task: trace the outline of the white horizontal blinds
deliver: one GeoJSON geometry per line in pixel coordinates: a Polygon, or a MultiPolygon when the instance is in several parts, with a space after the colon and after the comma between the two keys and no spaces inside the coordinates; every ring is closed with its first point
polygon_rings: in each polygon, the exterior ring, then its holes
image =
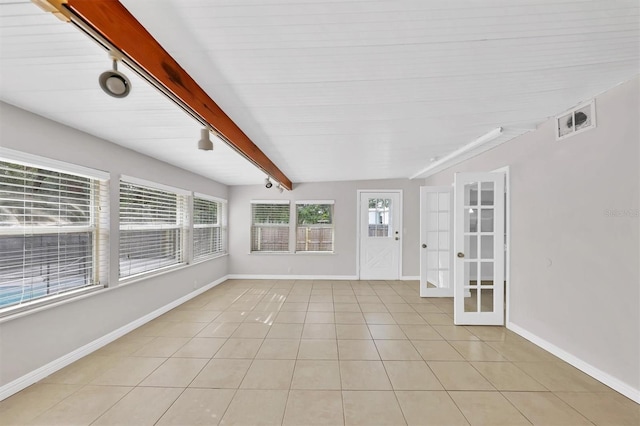
{"type": "Polygon", "coordinates": [[[96,244],[96,208],[100,201],[100,181],[91,178],[0,160],[0,309],[96,284],[97,270],[94,258],[98,251],[96,244]]]}
{"type": "Polygon", "coordinates": [[[222,221],[224,206],[222,202],[205,199],[195,196],[193,200],[193,260],[198,261],[225,252],[222,221]]]}
{"type": "Polygon", "coordinates": [[[228,203],[224,200],[221,204],[220,215],[219,217],[221,225],[221,236],[222,252],[227,254],[228,250],[228,203]]]}
{"type": "Polygon", "coordinates": [[[95,190],[93,200],[93,212],[95,220],[95,227],[94,236],[95,240],[94,249],[94,262],[96,273],[96,280],[102,285],[107,285],[109,278],[109,264],[110,226],[109,180],[98,180],[94,186],[95,190]]]}
{"type": "Polygon", "coordinates": [[[296,209],[297,222],[296,233],[296,251],[309,252],[332,252],[334,248],[333,201],[310,201],[308,202],[296,202],[296,209]]]}
{"type": "Polygon", "coordinates": [[[120,220],[119,273],[120,278],[125,278],[170,266],[183,263],[184,259],[184,246],[186,206],[186,196],[163,189],[157,189],[121,180],[120,185],[120,220]]]}
{"type": "Polygon", "coordinates": [[[290,207],[289,203],[275,202],[252,202],[252,209],[251,248],[251,251],[258,252],[285,252],[289,251],[289,237],[290,207]]]}

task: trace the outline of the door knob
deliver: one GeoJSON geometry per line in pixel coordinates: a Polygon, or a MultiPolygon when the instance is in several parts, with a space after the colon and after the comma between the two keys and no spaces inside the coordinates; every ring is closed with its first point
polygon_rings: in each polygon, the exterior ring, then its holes
{"type": "Polygon", "coordinates": [[[464,258],[464,253],[460,252],[458,252],[457,255],[458,258],[464,258]]]}
{"type": "Polygon", "coordinates": [[[427,248],[427,245],[426,244],[422,244],[421,247],[423,248],[427,248]]]}
{"type": "Polygon", "coordinates": [[[395,237],[395,240],[399,240],[399,237],[395,237]]]}

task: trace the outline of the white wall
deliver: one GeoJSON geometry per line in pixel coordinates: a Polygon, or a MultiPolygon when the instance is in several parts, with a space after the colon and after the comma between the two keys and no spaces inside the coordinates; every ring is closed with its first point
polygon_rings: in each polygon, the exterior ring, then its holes
{"type": "Polygon", "coordinates": [[[230,251],[229,270],[231,274],[246,275],[277,275],[354,277],[358,274],[356,270],[357,234],[357,190],[362,189],[380,190],[385,189],[398,189],[403,191],[402,277],[417,277],[419,273],[419,188],[421,182],[404,179],[359,181],[294,184],[294,191],[281,193],[274,189],[267,189],[262,185],[230,187],[229,206],[229,247],[230,251]],[[293,203],[297,200],[335,200],[334,212],[335,232],[335,254],[278,254],[250,253],[251,199],[259,200],[269,200],[286,199],[293,203]]]}
{"type": "Polygon", "coordinates": [[[602,93],[596,100],[597,128],[560,141],[555,141],[555,121],[551,119],[532,132],[427,179],[426,185],[451,184],[455,171],[489,171],[506,165],[510,166],[511,184],[511,251],[510,318],[513,326],[529,336],[554,346],[578,364],[632,397],[640,398],[640,286],[639,262],[640,220],[638,216],[640,187],[639,78],[602,93]]]}
{"type": "MultiPolygon", "coordinates": [[[[5,318],[0,321],[0,388],[5,385],[97,339],[174,301],[203,286],[227,275],[227,260],[226,256],[175,270],[152,278],[139,280],[126,285],[117,286],[118,267],[117,244],[111,244],[109,288],[83,298],[73,300],[16,318],[5,318]]],[[[116,241],[118,229],[118,178],[123,174],[227,199],[228,191],[226,186],[116,145],[0,102],[0,143],[4,147],[105,171],[111,172],[110,213],[111,238],[116,241]]]]}

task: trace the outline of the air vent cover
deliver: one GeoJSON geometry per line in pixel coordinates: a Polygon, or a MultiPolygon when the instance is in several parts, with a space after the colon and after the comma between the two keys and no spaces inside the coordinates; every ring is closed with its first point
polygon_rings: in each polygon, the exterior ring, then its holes
{"type": "Polygon", "coordinates": [[[581,105],[557,117],[556,118],[556,139],[558,140],[566,138],[578,133],[591,129],[596,127],[595,112],[595,103],[593,99],[589,102],[581,105]]]}

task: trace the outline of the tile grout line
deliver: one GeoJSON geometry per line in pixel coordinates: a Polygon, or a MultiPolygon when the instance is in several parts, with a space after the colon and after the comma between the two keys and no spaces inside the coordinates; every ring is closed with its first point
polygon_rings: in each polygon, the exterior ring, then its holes
{"type": "MultiPolygon", "coordinates": [[[[233,394],[227,406],[222,414],[221,413],[220,419],[217,424],[221,423],[228,411],[230,407],[241,388],[242,383],[245,379],[255,359],[255,357],[264,343],[266,339],[262,339],[262,342],[256,353],[249,366],[245,372],[237,387],[233,389],[233,394]]],[[[246,294],[249,289],[247,289],[247,292],[243,293],[246,294]]],[[[230,336],[227,340],[231,338],[231,334],[230,336]]],[[[221,349],[221,348],[217,350],[219,351],[221,349]]],[[[222,359],[221,357],[217,359],[222,359]]]]}
{"type": "MultiPolygon", "coordinates": [[[[534,392],[523,390],[501,390],[489,380],[487,376],[480,371],[472,362],[492,362],[491,360],[483,361],[484,357],[482,352],[479,361],[473,361],[474,357],[465,357],[462,350],[468,346],[462,345],[459,347],[453,344],[455,342],[469,342],[469,340],[450,340],[445,338],[438,330],[434,328],[424,316],[429,314],[429,312],[418,312],[419,304],[414,302],[417,292],[411,288],[408,284],[404,283],[393,284],[389,283],[377,285],[367,282],[360,285],[356,285],[349,281],[349,288],[356,300],[360,315],[365,316],[357,296],[370,297],[368,296],[375,296],[379,299],[381,304],[380,308],[384,308],[389,315],[394,319],[395,325],[401,329],[403,334],[407,338],[402,340],[408,340],[412,348],[417,351],[416,343],[423,339],[410,339],[403,327],[403,326],[412,324],[399,324],[394,314],[399,314],[400,318],[404,312],[389,312],[389,303],[384,303],[384,298],[399,296],[409,307],[396,307],[403,310],[414,309],[412,313],[416,313],[426,322],[416,325],[424,325],[430,327],[441,337],[441,341],[445,342],[453,348],[455,353],[461,355],[463,359],[460,361],[470,364],[475,372],[490,384],[493,390],[487,390],[481,392],[497,393],[504,399],[506,399],[516,412],[523,416],[527,421],[532,422],[510,399],[506,397],[506,393],[513,392],[534,392]],[[388,291],[394,291],[396,295],[391,295],[388,291]]],[[[164,360],[117,400],[96,417],[91,423],[94,423],[121,401],[135,389],[148,387],[139,385],[163,366],[171,359],[186,358],[192,357],[177,357],[174,355],[195,339],[202,330],[214,323],[216,318],[224,312],[244,312],[242,311],[228,311],[233,303],[246,303],[239,300],[244,296],[260,297],[245,310],[248,314],[238,325],[254,323],[260,323],[260,321],[249,321],[249,318],[261,315],[271,312],[268,305],[273,302],[276,306],[274,320],[282,312],[286,312],[281,310],[286,301],[286,297],[278,306],[277,300],[273,300],[274,294],[287,292],[288,297],[295,288],[295,283],[285,288],[275,287],[277,284],[277,280],[264,287],[258,282],[249,283],[247,287],[239,294],[234,291],[234,287],[228,286],[229,293],[225,292],[213,292],[208,294],[213,295],[223,295],[227,294],[234,295],[231,300],[222,311],[212,319],[205,323],[204,327],[194,336],[190,336],[186,342],[176,349],[167,357],[161,356],[164,360]]],[[[336,333],[334,338],[338,355],[338,375],[340,383],[341,400],[343,412],[343,421],[346,422],[345,402],[344,395],[345,390],[342,387],[342,372],[340,366],[341,358],[338,344],[340,340],[337,331],[337,326],[343,323],[337,324],[335,305],[336,305],[335,297],[338,296],[335,292],[338,287],[335,282],[322,283],[328,285],[316,285],[313,281],[309,286],[306,294],[308,298],[307,307],[302,324],[302,330],[306,324],[314,324],[306,322],[308,313],[313,311],[309,311],[309,305],[310,301],[313,296],[325,296],[328,289],[331,293],[333,309],[331,312],[333,317],[333,328],[336,333]],[[314,294],[314,291],[319,291],[319,293],[314,294]]],[[[517,365],[512,356],[507,357],[503,355],[503,351],[489,344],[494,342],[503,342],[508,345],[509,340],[505,340],[504,333],[502,339],[497,340],[493,339],[494,335],[483,330],[476,330],[470,327],[461,327],[478,339],[479,343],[487,344],[505,359],[497,362],[513,365],[516,369],[536,383],[540,382],[517,365]],[[477,335],[476,331],[482,331],[484,334],[477,335]],[[485,340],[481,335],[492,337],[485,340]]],[[[367,323],[365,318],[364,324],[369,335],[368,339],[352,339],[372,342],[383,365],[387,379],[391,384],[391,389],[394,393],[395,399],[403,415],[405,423],[407,419],[400,403],[398,394],[399,390],[394,389],[389,373],[371,332],[371,324],[367,323]]],[[[266,336],[264,336],[246,371],[242,377],[237,388],[233,389],[233,394],[228,405],[222,413],[220,420],[227,414],[230,406],[236,396],[252,365],[254,365],[257,355],[266,342],[266,336]]],[[[169,406],[167,407],[156,421],[159,422],[162,418],[176,403],[186,392],[199,374],[201,374],[206,365],[212,360],[222,347],[221,345],[195,375],[193,379],[182,390],[169,406]]],[[[91,385],[91,383],[84,383],[77,389],[37,415],[34,419],[41,416],[54,407],[72,397],[90,386],[102,387],[106,388],[117,387],[121,385],[103,384],[91,385]]],[[[286,409],[292,393],[292,385],[300,351],[300,343],[303,337],[301,333],[298,339],[298,346],[293,366],[292,374],[289,382],[289,386],[281,423],[284,423],[284,419],[286,414],[286,409]]],[[[427,361],[418,350],[422,360],[446,393],[448,397],[456,408],[466,420],[466,417],[456,402],[451,396],[455,391],[445,389],[437,375],[433,371],[427,361]]],[[[535,392],[553,395],[574,412],[591,422],[591,419],[587,417],[582,412],[559,397],[545,386],[540,384],[544,391],[535,392]]],[[[122,356],[114,356],[117,358],[135,358],[132,354],[164,336],[152,335],[153,339],[122,356]]],[[[210,309],[203,309],[207,304],[214,303],[217,298],[212,296],[207,298],[205,302],[200,306],[192,310],[197,311],[207,311],[210,309]]],[[[450,317],[445,311],[447,308],[441,303],[437,304],[433,303],[434,308],[439,309],[445,316],[450,317]]],[[[181,320],[175,323],[189,323],[194,321],[181,320]]],[[[585,391],[584,394],[595,394],[595,391],[585,391]]],[[[400,321],[412,321],[413,319],[409,317],[400,321]]],[[[358,323],[345,322],[345,326],[349,324],[353,325],[358,323]]],[[[232,337],[225,337],[225,343],[231,338],[232,337]]],[[[394,341],[398,339],[377,339],[380,340],[390,340],[394,341]]],[[[268,327],[272,327],[275,323],[271,322],[268,327]]],[[[367,389],[371,392],[375,389],[367,389]]],[[[346,295],[342,292],[340,296],[346,295]]],[[[424,341],[429,342],[431,338],[424,341]]],[[[424,310],[431,310],[428,307],[424,310]]],[[[482,391],[469,391],[472,392],[480,392],[482,391]]],[[[195,321],[198,323],[205,321],[195,321]]],[[[351,318],[347,317],[346,321],[351,318]]]]}
{"type": "MultiPolygon", "coordinates": [[[[157,424],[175,404],[191,385],[206,366],[208,363],[207,361],[194,376],[190,382],[186,385],[177,397],[164,411],[158,418],[154,423],[154,425],[157,424]]],[[[176,353],[190,342],[194,340],[199,332],[203,330],[201,330],[194,336],[190,340],[175,351],[173,353],[167,360],[172,358],[176,353]]],[[[213,322],[213,318],[211,321],[207,323],[203,329],[213,322]]],[[[209,360],[210,361],[220,348],[219,347],[209,360]]],[[[188,358],[191,359],[206,359],[204,358],[188,358]]],[[[180,358],[179,356],[175,358],[180,358]]]]}
{"type": "MultiPolygon", "coordinates": [[[[237,388],[233,389],[233,394],[230,398],[229,403],[225,409],[221,414],[219,420],[216,424],[220,424],[222,421],[237,394],[241,384],[248,371],[248,368],[247,371],[240,382],[237,388]]],[[[215,356],[220,350],[224,344],[213,354],[211,360],[213,360],[215,356]]],[[[234,303],[239,298],[235,298],[234,301],[222,312],[228,312],[227,310],[230,305],[234,303]]],[[[236,331],[234,330],[229,336],[226,340],[227,342],[232,334],[232,333],[236,331]]],[[[242,293],[242,294],[246,294],[246,291],[242,293]]],[[[223,388],[219,388],[217,389],[221,389],[223,388]]]]}
{"type": "MultiPolygon", "coordinates": [[[[388,380],[393,394],[401,414],[402,414],[404,422],[408,425],[409,423],[406,417],[406,415],[399,400],[397,393],[390,376],[389,375],[386,364],[384,362],[380,353],[379,354],[379,350],[376,344],[376,350],[378,351],[378,355],[379,355],[388,380]]],[[[374,346],[375,344],[375,339],[374,341],[374,346]]],[[[405,337],[407,337],[406,334],[405,337]]],[[[398,326],[400,329],[399,325],[398,326]]]]}

